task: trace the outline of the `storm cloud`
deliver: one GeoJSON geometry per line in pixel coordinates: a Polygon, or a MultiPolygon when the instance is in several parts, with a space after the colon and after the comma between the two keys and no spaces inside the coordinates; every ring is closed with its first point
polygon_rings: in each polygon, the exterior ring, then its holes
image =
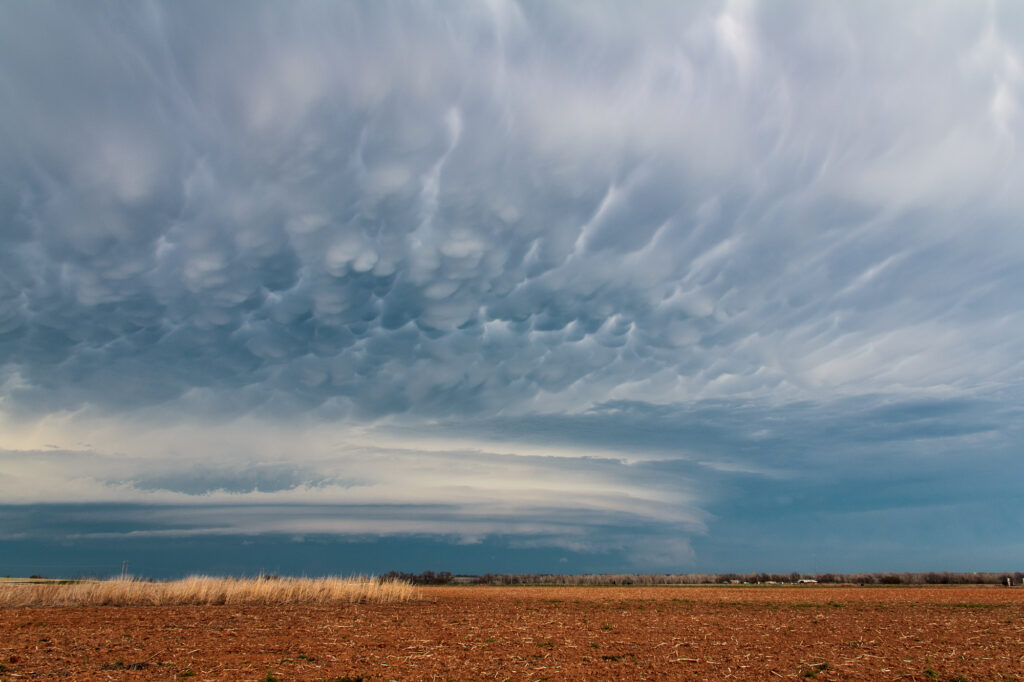
{"type": "MultiPolygon", "coordinates": [[[[977,466],[975,487],[953,501],[989,500],[1013,451],[1021,398],[1024,270],[1021,127],[1023,13],[1010,4],[744,2],[579,6],[569,3],[142,3],[89,6],[41,2],[0,7],[0,410],[6,434],[0,488],[10,504],[152,504],[153,524],[129,533],[438,535],[471,542],[495,535],[595,552],[665,537],[671,561],[700,561],[688,543],[721,527],[754,524],[743,500],[794,500],[795,480],[841,490],[820,508],[875,509],[869,463],[884,461],[894,498],[917,499],[913,483],[926,473],[933,491],[952,490],[960,468],[977,466]],[[308,511],[273,512],[298,503],[308,511]]],[[[86,524],[69,535],[121,532],[86,524]]]]}

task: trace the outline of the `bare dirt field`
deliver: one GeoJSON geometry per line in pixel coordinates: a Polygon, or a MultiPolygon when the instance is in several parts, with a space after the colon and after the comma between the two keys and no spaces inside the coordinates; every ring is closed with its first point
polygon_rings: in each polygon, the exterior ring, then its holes
{"type": "Polygon", "coordinates": [[[168,606],[25,608],[0,608],[0,680],[65,679],[330,680],[541,680],[729,679],[908,680],[1024,680],[1024,587],[863,587],[776,586],[688,587],[450,587],[420,588],[419,599],[408,603],[281,606],[168,606]]]}

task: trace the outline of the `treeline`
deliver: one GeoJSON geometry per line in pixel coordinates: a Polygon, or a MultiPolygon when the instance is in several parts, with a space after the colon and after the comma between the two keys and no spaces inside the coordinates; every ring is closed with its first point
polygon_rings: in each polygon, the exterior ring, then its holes
{"type": "Polygon", "coordinates": [[[436,574],[432,571],[427,571],[417,574],[405,572],[391,571],[378,577],[383,581],[397,580],[419,585],[442,585],[455,583],[456,581],[463,582],[462,578],[482,578],[482,576],[455,576],[451,573],[446,571],[442,571],[436,574]]]}
{"type": "Polygon", "coordinates": [[[810,574],[797,572],[782,574],[771,573],[679,574],[591,574],[573,575],[551,574],[507,574],[455,575],[446,571],[439,572],[427,571],[418,574],[392,571],[381,576],[382,579],[397,579],[420,585],[475,584],[482,585],[607,585],[618,586],[724,584],[791,584],[803,581],[827,584],[890,585],[929,585],[1006,584],[1021,585],[1024,581],[1024,572],[1002,572],[963,573],[941,572],[913,573],[832,573],[810,574]]]}

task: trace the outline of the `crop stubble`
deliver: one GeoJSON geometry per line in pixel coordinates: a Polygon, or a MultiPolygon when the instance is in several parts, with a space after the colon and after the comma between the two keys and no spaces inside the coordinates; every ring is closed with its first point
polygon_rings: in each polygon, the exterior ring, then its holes
{"type": "Polygon", "coordinates": [[[245,606],[179,606],[0,609],[0,679],[162,679],[263,680],[269,674],[281,680],[328,680],[337,678],[470,680],[485,679],[683,679],[954,680],[1024,680],[1024,588],[966,587],[577,587],[422,587],[418,601],[396,604],[245,606]]]}

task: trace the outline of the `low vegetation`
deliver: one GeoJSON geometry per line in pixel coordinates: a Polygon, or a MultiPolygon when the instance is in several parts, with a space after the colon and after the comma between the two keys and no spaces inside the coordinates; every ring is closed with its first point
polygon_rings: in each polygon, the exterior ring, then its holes
{"type": "Polygon", "coordinates": [[[417,598],[416,588],[404,580],[365,578],[275,578],[242,579],[195,576],[176,581],[158,582],[122,579],[68,583],[28,584],[0,583],[0,607],[63,606],[82,606],[217,605],[221,604],[242,605],[361,603],[386,603],[405,602],[417,598]]]}
{"type": "Polygon", "coordinates": [[[942,572],[914,573],[832,573],[812,574],[795,572],[782,574],[766,573],[737,573],[715,574],[702,573],[680,574],[510,574],[454,575],[448,571],[415,573],[391,571],[382,578],[404,581],[416,585],[480,584],[485,585],[591,585],[598,586],[736,584],[782,584],[805,583],[877,585],[936,585],[940,584],[961,585],[977,584],[1024,585],[1024,572],[983,572],[961,573],[942,572]]]}

